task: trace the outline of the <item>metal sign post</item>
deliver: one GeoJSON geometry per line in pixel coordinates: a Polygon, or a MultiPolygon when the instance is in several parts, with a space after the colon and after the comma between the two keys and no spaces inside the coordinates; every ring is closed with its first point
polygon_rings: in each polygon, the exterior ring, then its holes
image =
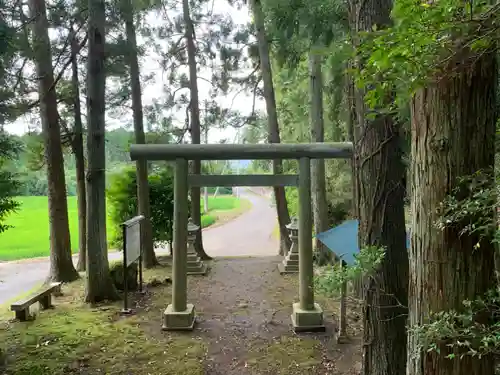
{"type": "Polygon", "coordinates": [[[123,277],[124,299],[124,305],[121,313],[125,315],[131,314],[132,312],[128,305],[128,267],[138,260],[139,262],[139,291],[142,292],[142,245],[140,240],[141,238],[141,222],[145,216],[139,215],[121,224],[122,228],[123,244],[123,277]]]}

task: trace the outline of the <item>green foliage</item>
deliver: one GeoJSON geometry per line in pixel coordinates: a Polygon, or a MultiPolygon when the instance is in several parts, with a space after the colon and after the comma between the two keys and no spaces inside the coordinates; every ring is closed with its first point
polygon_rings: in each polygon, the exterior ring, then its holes
{"type": "Polygon", "coordinates": [[[374,274],[384,258],[385,253],[385,249],[373,246],[369,246],[360,250],[359,254],[355,254],[355,263],[352,265],[347,265],[341,266],[340,261],[333,265],[329,265],[324,267],[319,270],[319,275],[315,279],[315,288],[326,295],[337,295],[341,288],[343,283],[358,280],[363,277],[369,276],[374,274]]]}
{"type": "Polygon", "coordinates": [[[482,356],[490,354],[500,355],[500,292],[496,290],[491,290],[483,297],[478,298],[473,301],[463,301],[461,311],[452,310],[433,313],[429,322],[412,328],[410,332],[417,337],[421,350],[441,352],[441,348],[439,344],[445,342],[450,351],[458,349],[455,353],[441,353],[452,359],[459,354],[461,360],[464,356],[482,356]]]}
{"type": "Polygon", "coordinates": [[[10,227],[6,222],[8,215],[16,211],[19,206],[19,203],[13,199],[19,187],[19,182],[16,175],[7,169],[7,164],[16,158],[20,150],[20,145],[17,141],[0,129],[0,234],[10,227]]]}
{"type": "Polygon", "coordinates": [[[477,234],[479,238],[485,237],[500,239],[500,235],[494,213],[498,205],[498,190],[499,186],[498,182],[494,184],[493,171],[479,171],[472,175],[459,178],[457,186],[453,190],[451,194],[446,197],[439,207],[440,217],[436,224],[438,228],[442,230],[446,228],[458,227],[460,235],[467,234],[477,234]]]}
{"type": "MultiPolygon", "coordinates": [[[[341,160],[334,160],[326,162],[326,176],[327,198],[329,217],[329,225],[333,226],[337,225],[349,217],[351,210],[353,201],[351,175],[351,168],[348,162],[341,160]]],[[[289,211],[291,216],[298,216],[298,190],[294,187],[286,187],[285,189],[289,211]]],[[[297,167],[293,164],[287,164],[291,168],[286,172],[297,173],[297,167]]]]}
{"type": "MultiPolygon", "coordinates": [[[[18,155],[14,160],[8,161],[7,170],[18,175],[19,184],[17,195],[24,196],[46,196],[48,191],[47,177],[45,171],[43,140],[40,133],[36,132],[32,132],[19,136],[12,136],[13,140],[20,144],[18,155]]],[[[134,135],[132,131],[125,128],[117,128],[106,132],[106,171],[108,176],[121,170],[125,165],[130,164],[129,146],[134,141],[134,135]]],[[[67,194],[70,196],[76,195],[76,170],[74,158],[69,148],[65,148],[64,161],[67,194]]],[[[148,143],[169,143],[172,139],[167,135],[160,132],[147,132],[146,137],[148,143]]],[[[158,164],[151,162],[152,166],[158,164]]]]}
{"type": "Polygon", "coordinates": [[[339,40],[339,35],[343,34],[348,28],[347,2],[341,1],[307,0],[275,0],[264,2],[264,10],[267,20],[267,32],[275,37],[274,49],[277,60],[281,65],[295,66],[303,57],[304,52],[308,52],[313,45],[320,46],[328,46],[333,42],[339,40]]]}
{"type": "MultiPolygon", "coordinates": [[[[153,238],[154,242],[159,242],[170,241],[172,237],[173,213],[173,175],[170,168],[165,168],[153,174],[150,174],[148,178],[150,194],[151,214],[151,218],[153,230],[153,238]]],[[[112,240],[112,243],[121,247],[122,241],[122,232],[120,228],[121,223],[137,215],[138,210],[137,205],[137,186],[136,171],[134,167],[128,167],[111,177],[110,186],[107,191],[107,195],[110,207],[110,215],[114,228],[115,236],[112,240]]]]}
{"type": "MultiPolygon", "coordinates": [[[[451,359],[457,355],[461,358],[465,356],[483,356],[489,354],[500,355],[500,290],[496,289],[488,291],[484,296],[479,296],[473,300],[463,301],[461,308],[432,313],[429,320],[418,326],[412,328],[412,334],[418,338],[419,345],[422,350],[441,352],[443,342],[447,348],[447,353],[441,353],[451,359]]],[[[457,186],[445,199],[439,208],[440,217],[436,224],[437,228],[444,230],[450,227],[458,231],[459,235],[475,235],[478,239],[476,250],[481,251],[479,244],[480,239],[497,242],[500,237],[500,232],[496,218],[498,190],[498,181],[495,182],[492,171],[478,171],[472,175],[459,178],[457,186]]]]}
{"type": "Polygon", "coordinates": [[[455,0],[448,0],[432,2],[405,0],[396,0],[392,11],[393,27],[360,34],[358,57],[363,63],[363,67],[357,76],[357,86],[368,89],[365,100],[370,107],[383,111],[392,111],[404,105],[416,90],[431,81],[437,81],[453,74],[459,65],[461,70],[473,65],[480,56],[493,47],[497,39],[496,26],[498,14],[496,5],[491,5],[487,2],[466,2],[455,0]],[[387,96],[394,90],[397,94],[397,99],[390,107],[386,107],[387,96]]]}

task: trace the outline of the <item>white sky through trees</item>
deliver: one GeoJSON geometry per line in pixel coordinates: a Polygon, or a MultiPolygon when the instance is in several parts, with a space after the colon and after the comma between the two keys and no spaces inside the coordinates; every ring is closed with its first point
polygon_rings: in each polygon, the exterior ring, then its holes
{"type": "MultiPolygon", "coordinates": [[[[141,76],[152,75],[154,79],[142,84],[142,98],[144,106],[150,105],[156,100],[160,101],[165,95],[164,88],[168,83],[168,73],[162,70],[159,57],[152,49],[146,46],[146,52],[140,59],[141,76]]],[[[227,96],[218,96],[217,101],[222,108],[232,109],[239,112],[244,116],[250,115],[252,111],[253,97],[250,93],[240,92],[240,87],[233,87],[227,96]]],[[[239,25],[248,24],[251,20],[248,7],[238,9],[229,5],[226,0],[213,0],[214,13],[230,15],[234,23],[239,25]]],[[[39,127],[40,121],[38,112],[23,116],[13,123],[5,124],[5,128],[8,132],[20,135],[33,130],[39,127]]],[[[106,126],[108,130],[120,127],[133,127],[132,109],[120,111],[120,117],[110,116],[108,110],[106,117],[106,126]]],[[[198,83],[201,118],[203,124],[203,100],[210,100],[209,93],[211,86],[203,77],[210,78],[211,74],[210,69],[200,68],[198,83]]],[[[216,143],[224,139],[229,143],[237,142],[237,130],[229,127],[222,130],[213,128],[209,130],[208,137],[209,143],[216,143]]],[[[165,113],[166,116],[170,115],[174,117],[174,126],[184,127],[185,109],[183,108],[177,111],[173,110],[165,113]]],[[[151,12],[146,16],[147,23],[154,27],[162,22],[161,15],[157,12],[151,12]]],[[[261,112],[265,110],[265,105],[262,99],[257,98],[255,105],[256,112],[261,112]]],[[[85,97],[82,96],[82,115],[86,114],[85,97]]],[[[251,69],[242,69],[238,76],[250,73],[251,69]]],[[[145,40],[138,35],[138,43],[144,47],[145,40]]],[[[107,79],[107,88],[112,85],[112,79],[107,79]]],[[[69,68],[64,77],[69,77],[71,73],[69,68]]],[[[150,125],[145,117],[145,126],[150,125]]],[[[87,69],[83,64],[79,69],[87,69]]],[[[79,82],[83,86],[86,82],[79,82]]],[[[187,66],[184,72],[188,73],[187,66]]],[[[202,142],[205,140],[202,133],[202,142]]]]}

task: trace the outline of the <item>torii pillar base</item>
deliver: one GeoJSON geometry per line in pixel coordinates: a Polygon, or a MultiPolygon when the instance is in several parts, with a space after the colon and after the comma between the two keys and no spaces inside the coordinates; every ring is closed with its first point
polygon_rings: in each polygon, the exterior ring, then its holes
{"type": "Polygon", "coordinates": [[[196,319],[195,318],[195,310],[193,304],[187,304],[186,310],[182,311],[174,311],[172,304],[169,304],[163,314],[163,321],[162,330],[167,331],[193,331],[196,319]]]}
{"type": "Polygon", "coordinates": [[[307,310],[301,308],[299,303],[294,303],[293,305],[291,318],[293,327],[293,331],[296,333],[311,332],[325,332],[326,328],[325,328],[323,316],[323,311],[319,304],[315,303],[313,309],[307,310]]]}

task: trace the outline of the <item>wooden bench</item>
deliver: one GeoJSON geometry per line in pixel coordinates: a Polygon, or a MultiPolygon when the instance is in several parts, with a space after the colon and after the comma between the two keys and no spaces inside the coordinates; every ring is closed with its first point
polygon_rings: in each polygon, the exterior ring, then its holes
{"type": "Polygon", "coordinates": [[[53,293],[60,293],[61,286],[61,282],[55,282],[45,286],[36,292],[25,298],[12,304],[11,305],[11,311],[15,311],[15,317],[21,321],[27,321],[30,316],[29,310],[30,306],[37,302],[39,302],[43,309],[49,309],[53,307],[51,299],[53,293]]]}

